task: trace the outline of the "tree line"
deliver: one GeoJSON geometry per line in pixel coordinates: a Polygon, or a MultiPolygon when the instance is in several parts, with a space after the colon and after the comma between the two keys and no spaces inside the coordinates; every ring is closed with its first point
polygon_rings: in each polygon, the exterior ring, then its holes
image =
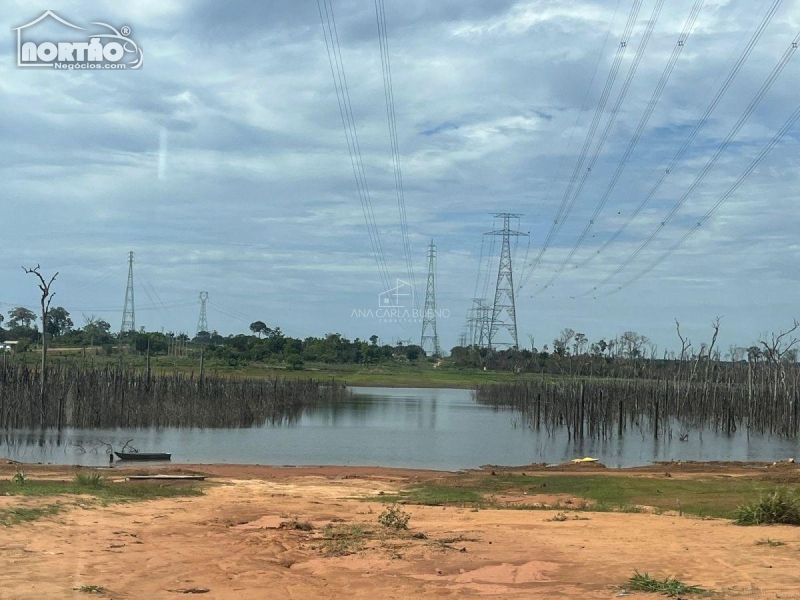
{"type": "MultiPolygon", "coordinates": [[[[184,333],[166,332],[148,332],[143,329],[137,332],[112,333],[108,321],[85,315],[83,327],[77,327],[68,311],[61,306],[47,309],[46,328],[49,345],[53,347],[98,347],[109,353],[122,349],[139,354],[181,356],[202,350],[205,356],[233,366],[250,362],[273,361],[284,362],[297,369],[307,362],[373,364],[395,361],[412,362],[427,356],[419,345],[381,344],[376,334],[365,340],[358,338],[350,340],[337,332],[320,337],[295,338],[284,334],[279,327],[268,327],[264,321],[255,321],[249,326],[250,334],[233,334],[224,336],[215,331],[198,333],[194,338],[184,333]]],[[[0,342],[9,340],[20,341],[19,351],[24,351],[41,341],[40,317],[26,307],[15,307],[8,311],[8,320],[0,313],[0,342]]]]}

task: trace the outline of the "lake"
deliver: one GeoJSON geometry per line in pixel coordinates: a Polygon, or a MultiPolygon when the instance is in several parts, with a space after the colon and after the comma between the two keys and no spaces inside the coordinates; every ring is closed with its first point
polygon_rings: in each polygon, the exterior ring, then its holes
{"type": "Polygon", "coordinates": [[[475,403],[470,390],[438,389],[355,388],[351,400],[337,403],[321,403],[305,411],[298,420],[244,429],[74,429],[0,432],[0,456],[24,462],[93,465],[108,465],[105,442],[119,450],[128,439],[141,451],[171,452],[176,463],[228,463],[286,465],[351,465],[456,470],[490,464],[508,466],[535,463],[557,463],[591,455],[610,467],[637,466],[660,460],[739,461],[774,461],[800,456],[800,439],[748,435],[741,431],[729,436],[711,431],[692,431],[686,443],[667,436],[655,441],[651,433],[628,430],[621,439],[570,441],[565,430],[550,435],[524,427],[517,411],[495,409],[475,403]]]}

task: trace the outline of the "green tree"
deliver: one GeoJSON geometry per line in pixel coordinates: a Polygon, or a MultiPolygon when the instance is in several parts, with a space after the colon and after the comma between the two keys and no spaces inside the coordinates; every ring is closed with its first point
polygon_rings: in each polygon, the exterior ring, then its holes
{"type": "Polygon", "coordinates": [[[425,354],[421,347],[414,345],[406,347],[405,352],[406,358],[410,361],[414,361],[425,355],[425,354]]]}
{"type": "Polygon", "coordinates": [[[262,335],[267,333],[268,329],[267,325],[262,321],[256,321],[250,324],[249,329],[261,339],[262,335]]]}
{"type": "Polygon", "coordinates": [[[59,337],[69,332],[72,328],[74,324],[70,317],[70,313],[62,307],[55,307],[47,311],[47,334],[52,337],[59,337]]]}
{"type": "Polygon", "coordinates": [[[196,343],[205,344],[207,345],[211,343],[211,333],[204,331],[199,331],[195,337],[192,341],[196,343]]]}
{"type": "Polygon", "coordinates": [[[93,317],[85,318],[86,323],[83,329],[84,339],[88,338],[90,345],[94,345],[96,343],[109,343],[111,324],[102,319],[97,319],[93,317]]]}
{"type": "Polygon", "coordinates": [[[303,361],[300,355],[296,354],[291,354],[286,357],[286,361],[289,366],[290,370],[302,370],[303,366],[303,361]]]}
{"type": "Polygon", "coordinates": [[[19,327],[30,328],[33,323],[38,319],[35,313],[24,307],[15,307],[8,312],[9,318],[9,326],[12,328],[19,327]]]}

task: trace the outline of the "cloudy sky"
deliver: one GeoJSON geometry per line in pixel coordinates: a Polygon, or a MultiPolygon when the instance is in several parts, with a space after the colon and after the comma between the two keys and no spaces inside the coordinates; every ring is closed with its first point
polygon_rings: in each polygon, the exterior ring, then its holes
{"type": "MultiPolygon", "coordinates": [[[[316,0],[139,0],[135,2],[55,2],[42,7],[20,0],[4,0],[0,18],[7,42],[0,45],[0,234],[0,310],[38,303],[34,281],[19,268],[39,263],[47,274],[59,270],[55,303],[69,309],[79,325],[83,314],[100,316],[120,327],[129,251],[135,251],[137,326],[195,333],[199,291],[209,291],[208,325],[224,334],[243,331],[257,318],[298,337],[338,331],[347,336],[419,340],[419,325],[385,323],[353,316],[353,309],[375,309],[383,286],[375,263],[350,162],[316,0]],[[129,27],[145,58],[138,71],[63,71],[16,67],[16,28],[35,19],[47,8],[83,28],[95,21],[129,27]]],[[[548,343],[566,326],[596,339],[635,329],[662,347],[675,347],[674,319],[678,319],[696,343],[708,339],[711,319],[722,316],[721,344],[749,344],[763,332],[780,329],[800,315],[798,178],[800,126],[794,127],[718,211],[666,260],[630,286],[623,285],[659,257],[712,207],[799,105],[800,55],[793,58],[711,171],[647,248],[605,287],[592,291],[649,236],[701,172],[800,30],[800,0],[784,0],[756,47],[684,157],[633,223],[593,261],[583,264],[619,228],[660,177],[714,97],[774,0],[707,0],[632,157],[582,245],[552,286],[542,289],[576,245],[619,164],[690,13],[695,0],[667,0],[603,147],[596,148],[650,21],[657,0],[644,0],[587,158],[598,157],[571,209],[516,300],[521,345],[548,343]]],[[[398,142],[418,294],[424,296],[426,246],[433,238],[438,247],[438,306],[451,316],[438,322],[444,348],[455,346],[474,293],[492,295],[498,260],[489,265],[488,286],[477,278],[491,247],[482,234],[499,226],[492,212],[523,213],[517,228],[531,235],[514,246],[517,282],[544,244],[563,199],[617,51],[634,0],[385,0],[398,142]]],[[[374,0],[332,0],[367,183],[390,277],[406,279],[374,0]]],[[[63,35],[63,25],[42,23],[39,38],[63,35]]]]}

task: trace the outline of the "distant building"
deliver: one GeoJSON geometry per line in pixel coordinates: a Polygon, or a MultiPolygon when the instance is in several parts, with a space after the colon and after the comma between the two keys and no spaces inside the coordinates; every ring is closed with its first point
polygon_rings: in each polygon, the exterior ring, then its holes
{"type": "Polygon", "coordinates": [[[15,353],[18,341],[7,341],[5,342],[0,342],[0,353],[15,353]]]}

